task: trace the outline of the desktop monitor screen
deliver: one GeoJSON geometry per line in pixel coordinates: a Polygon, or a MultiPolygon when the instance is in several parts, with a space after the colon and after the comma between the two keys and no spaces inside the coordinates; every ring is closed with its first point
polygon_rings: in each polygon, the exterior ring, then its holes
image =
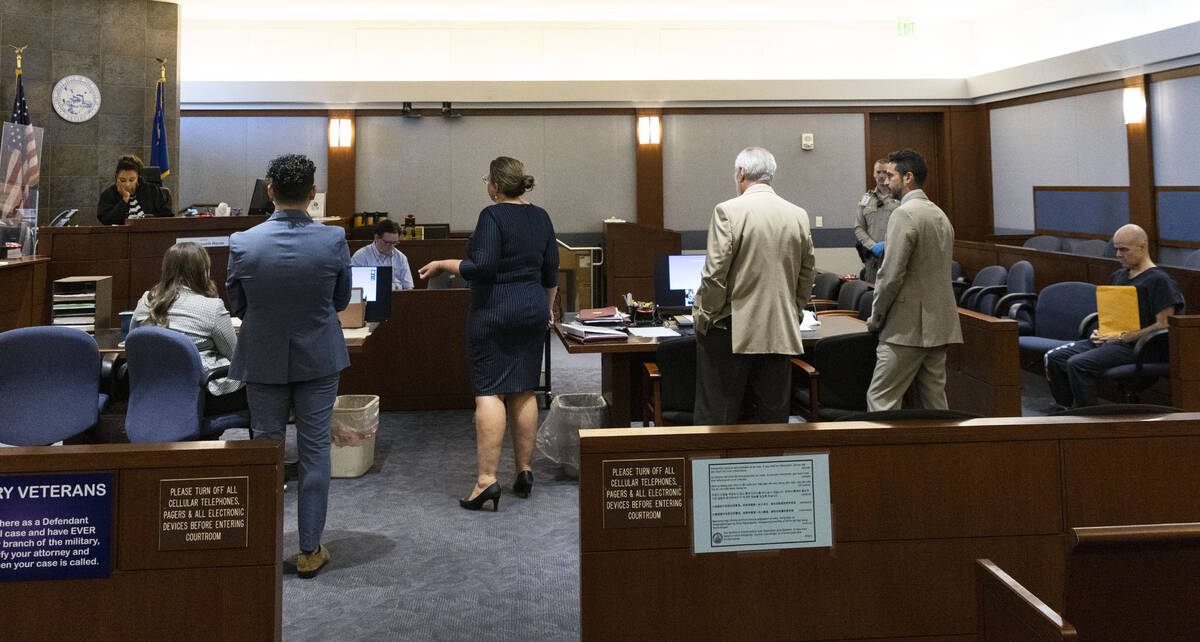
{"type": "Polygon", "coordinates": [[[365,315],[365,321],[385,321],[390,317],[392,270],[391,266],[351,266],[351,288],[362,288],[364,301],[366,302],[365,315]]]}
{"type": "Polygon", "coordinates": [[[655,257],[654,270],[655,303],[661,308],[690,308],[696,292],[699,290],[702,272],[706,258],[706,254],[689,254],[685,255],[659,255],[655,257]]]}
{"type": "Polygon", "coordinates": [[[268,215],[274,213],[274,204],[270,199],[267,190],[267,181],[264,179],[256,179],[256,180],[248,210],[248,215],[268,215]]]}

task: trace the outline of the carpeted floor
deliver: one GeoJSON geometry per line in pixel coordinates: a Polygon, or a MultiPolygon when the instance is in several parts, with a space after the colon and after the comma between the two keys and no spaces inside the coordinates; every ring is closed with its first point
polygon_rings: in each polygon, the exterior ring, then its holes
{"type": "MultiPolygon", "coordinates": [[[[312,580],[299,579],[293,572],[297,546],[295,485],[290,483],[285,494],[284,640],[574,640],[579,638],[578,483],[562,475],[560,467],[547,461],[534,461],[535,487],[529,500],[511,494],[513,467],[510,440],[507,436],[499,470],[503,491],[498,513],[460,509],[457,499],[470,491],[475,475],[475,443],[472,411],[394,412],[381,414],[373,467],[360,479],[333,479],[324,541],[333,555],[332,563],[312,580]]],[[[556,342],[553,360],[555,393],[598,390],[599,358],[595,355],[568,356],[556,342]]]]}

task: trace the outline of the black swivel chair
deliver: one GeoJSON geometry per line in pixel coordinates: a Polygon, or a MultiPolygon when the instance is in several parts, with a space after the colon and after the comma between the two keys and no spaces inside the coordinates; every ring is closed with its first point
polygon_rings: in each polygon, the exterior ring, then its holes
{"type": "Polygon", "coordinates": [[[655,361],[644,363],[644,379],[646,403],[643,407],[643,426],[649,426],[651,421],[658,427],[669,425],[692,425],[695,402],[696,372],[696,342],[694,334],[660,342],[656,350],[655,361]]]}
{"type": "Polygon", "coordinates": [[[848,415],[865,412],[867,408],[866,395],[875,369],[877,338],[874,333],[862,332],[823,338],[801,357],[792,360],[794,367],[793,412],[802,416],[808,421],[835,420],[848,415]]]}

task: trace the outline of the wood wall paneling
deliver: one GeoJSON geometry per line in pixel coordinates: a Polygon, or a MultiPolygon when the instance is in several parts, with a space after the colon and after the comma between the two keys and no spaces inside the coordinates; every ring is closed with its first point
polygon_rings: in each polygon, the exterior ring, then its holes
{"type": "Polygon", "coordinates": [[[327,175],[326,216],[351,217],[355,210],[356,186],[356,163],[357,125],[354,112],[328,112],[329,118],[349,118],[356,131],[349,147],[329,147],[327,159],[328,164],[327,175]]]}
{"type": "MultiPolygon", "coordinates": [[[[636,139],[636,126],[635,129],[637,213],[637,223],[650,228],[663,228],[664,223],[663,176],[663,145],[666,141],[656,144],[640,144],[636,139]]],[[[662,118],[661,110],[638,110],[636,117],[655,116],[662,118]]]]}
{"type": "Polygon", "coordinates": [[[954,225],[956,238],[967,240],[982,240],[994,231],[993,214],[989,112],[985,106],[970,107],[953,107],[947,112],[949,156],[950,199],[944,208],[954,225]]]}
{"type": "Polygon", "coordinates": [[[925,159],[928,170],[924,191],[935,204],[943,205],[944,192],[942,188],[943,123],[944,117],[943,111],[931,112],[873,112],[869,114],[869,159],[885,158],[893,151],[911,149],[918,152],[925,159]]]}
{"type": "Polygon", "coordinates": [[[1149,238],[1149,247],[1152,255],[1157,255],[1158,226],[1156,212],[1155,186],[1150,115],[1150,93],[1147,89],[1145,76],[1136,76],[1125,79],[1125,87],[1140,89],[1146,101],[1146,112],[1143,122],[1126,124],[1127,143],[1128,149],[1130,222],[1141,226],[1146,232],[1149,238]]]}

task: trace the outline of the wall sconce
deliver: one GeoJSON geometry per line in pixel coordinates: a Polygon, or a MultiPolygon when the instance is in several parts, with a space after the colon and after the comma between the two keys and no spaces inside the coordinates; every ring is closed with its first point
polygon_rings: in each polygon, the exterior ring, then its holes
{"type": "Polygon", "coordinates": [[[336,147],[351,147],[353,140],[353,124],[351,120],[347,118],[331,118],[329,122],[329,145],[331,148],[336,147]]]}
{"type": "Polygon", "coordinates": [[[1123,104],[1124,120],[1125,124],[1135,124],[1144,122],[1147,104],[1143,91],[1141,87],[1128,87],[1124,89],[1123,98],[1123,104]]]}
{"type": "Polygon", "coordinates": [[[661,118],[658,116],[643,116],[638,118],[637,129],[639,144],[661,144],[662,131],[661,118]]]}

